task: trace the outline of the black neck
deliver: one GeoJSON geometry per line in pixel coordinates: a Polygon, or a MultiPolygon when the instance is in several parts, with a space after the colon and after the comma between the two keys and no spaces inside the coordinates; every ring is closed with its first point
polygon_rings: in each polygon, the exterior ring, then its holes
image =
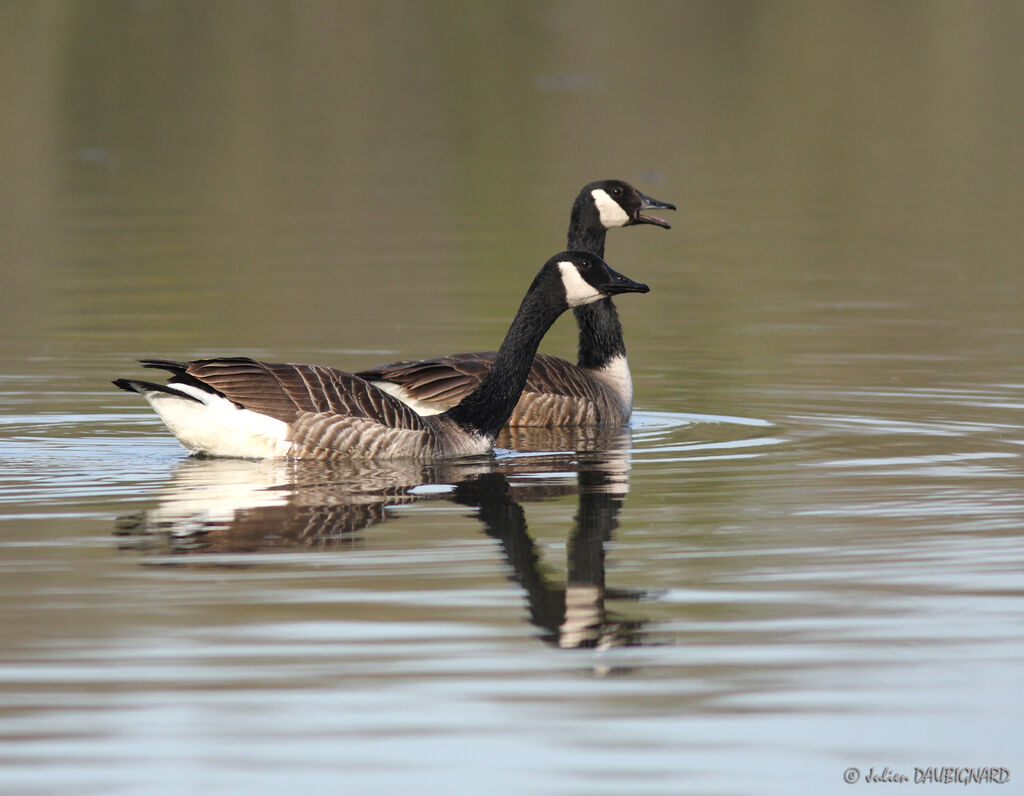
{"type": "Polygon", "coordinates": [[[617,356],[625,356],[626,352],[621,326],[615,305],[609,297],[596,302],[575,308],[574,312],[579,330],[578,349],[578,366],[582,368],[601,369],[617,356]]]}
{"type": "Polygon", "coordinates": [[[596,221],[589,223],[585,222],[580,214],[573,212],[568,233],[568,250],[586,251],[597,255],[603,258],[605,245],[606,233],[606,228],[596,221]]]}
{"type": "Polygon", "coordinates": [[[465,429],[485,435],[493,440],[509,418],[524,388],[534,357],[544,335],[565,308],[564,301],[553,297],[552,293],[539,289],[536,280],[522,303],[497,354],[492,367],[475,391],[444,415],[465,429]]]}
{"type": "MultiPolygon", "coordinates": [[[[583,368],[600,369],[617,356],[624,356],[626,352],[621,326],[614,303],[609,298],[573,309],[579,330],[578,347],[578,365],[583,368]]],[[[577,204],[572,214],[568,235],[568,248],[594,253],[603,258],[607,230],[596,220],[588,224],[583,220],[582,213],[577,204]]]]}

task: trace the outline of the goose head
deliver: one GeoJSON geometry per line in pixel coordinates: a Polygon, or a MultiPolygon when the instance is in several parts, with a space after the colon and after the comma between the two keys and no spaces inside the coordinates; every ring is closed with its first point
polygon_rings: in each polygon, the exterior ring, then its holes
{"type": "Polygon", "coordinates": [[[592,253],[580,251],[566,251],[551,258],[542,273],[548,272],[557,277],[564,295],[565,304],[571,308],[595,302],[618,294],[630,292],[643,293],[649,292],[648,285],[633,280],[615,271],[600,257],[592,253]]]}
{"type": "Polygon", "coordinates": [[[628,183],[620,180],[603,180],[588,184],[581,191],[577,199],[577,206],[580,212],[605,229],[643,224],[650,224],[669,229],[671,224],[660,218],[643,214],[643,211],[659,209],[677,210],[674,204],[655,199],[644,194],[628,183]]]}

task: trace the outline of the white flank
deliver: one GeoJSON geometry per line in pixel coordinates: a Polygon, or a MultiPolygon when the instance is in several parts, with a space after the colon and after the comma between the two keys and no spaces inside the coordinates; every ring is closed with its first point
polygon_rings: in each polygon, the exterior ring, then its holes
{"type": "Polygon", "coordinates": [[[438,415],[452,407],[436,402],[419,400],[409,395],[402,386],[388,381],[372,381],[371,384],[387,394],[398,399],[415,411],[420,416],[438,415]]]}
{"type": "Polygon", "coordinates": [[[599,212],[602,225],[607,228],[626,226],[630,219],[625,210],[603,189],[594,189],[591,193],[599,212]]]}
{"type": "Polygon", "coordinates": [[[605,297],[581,276],[578,269],[573,263],[564,261],[558,263],[560,271],[568,305],[574,307],[595,302],[605,297]]]}
{"type": "Polygon", "coordinates": [[[288,427],[286,423],[262,414],[239,408],[229,400],[191,386],[176,384],[172,388],[184,394],[180,397],[162,391],[147,391],[143,395],[179,442],[191,452],[218,456],[252,458],[274,458],[286,456],[291,444],[286,439],[288,427]],[[200,403],[183,396],[193,395],[200,403]]]}
{"type": "Polygon", "coordinates": [[[633,387],[627,359],[625,355],[618,355],[602,368],[590,371],[593,375],[607,385],[620,401],[626,418],[632,413],[633,387]]]}

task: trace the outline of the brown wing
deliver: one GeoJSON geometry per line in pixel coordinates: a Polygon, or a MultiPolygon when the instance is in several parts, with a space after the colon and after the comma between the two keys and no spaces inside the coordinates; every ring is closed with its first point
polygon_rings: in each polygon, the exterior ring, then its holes
{"type": "Polygon", "coordinates": [[[158,360],[145,360],[144,365],[171,370],[174,374],[169,382],[192,383],[212,389],[242,407],[290,423],[307,414],[343,416],[362,419],[394,429],[421,431],[424,426],[419,416],[405,405],[353,374],[321,366],[268,363],[245,358],[221,358],[180,363],[158,360]]]}
{"type": "Polygon", "coordinates": [[[368,381],[387,381],[400,386],[411,398],[421,401],[438,403],[450,407],[454,406],[475,390],[492,367],[496,354],[493,350],[452,355],[425,360],[396,362],[357,372],[358,376],[368,381]]]}
{"type": "Polygon", "coordinates": [[[536,354],[524,391],[565,396],[571,398],[595,401],[602,400],[603,386],[590,373],[563,359],[545,354],[536,354]]]}
{"type": "MultiPolygon", "coordinates": [[[[496,355],[494,350],[450,355],[433,359],[386,364],[355,374],[368,381],[388,381],[400,386],[411,398],[454,406],[474,390],[490,370],[496,355]]],[[[591,375],[565,360],[545,354],[536,354],[523,392],[551,394],[588,400],[599,400],[601,386],[591,375]]]]}

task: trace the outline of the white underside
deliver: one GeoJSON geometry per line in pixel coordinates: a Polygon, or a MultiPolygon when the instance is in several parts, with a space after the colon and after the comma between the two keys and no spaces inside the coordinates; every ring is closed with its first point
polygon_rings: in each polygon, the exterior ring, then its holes
{"type": "Polygon", "coordinates": [[[386,381],[370,381],[371,384],[387,394],[398,399],[415,411],[419,416],[427,416],[441,414],[452,407],[438,402],[419,400],[409,395],[404,388],[392,382],[386,381]]]}
{"type": "Polygon", "coordinates": [[[288,427],[284,422],[250,410],[240,408],[226,399],[187,385],[174,385],[174,389],[197,398],[200,402],[159,391],[146,391],[143,395],[181,445],[191,452],[215,456],[253,458],[279,458],[287,455],[291,445],[286,439],[288,427]]]}

